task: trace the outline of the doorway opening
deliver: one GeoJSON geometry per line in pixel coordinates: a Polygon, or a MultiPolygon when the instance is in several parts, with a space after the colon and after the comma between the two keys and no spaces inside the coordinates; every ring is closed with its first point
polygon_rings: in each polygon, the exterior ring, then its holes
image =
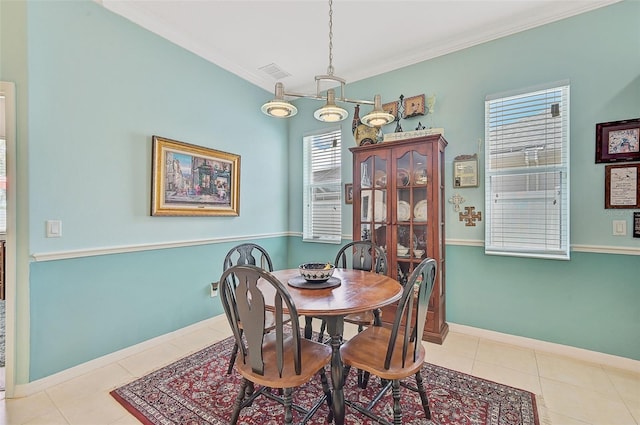
{"type": "Polygon", "coordinates": [[[0,249],[1,255],[0,264],[0,384],[2,388],[0,398],[12,397],[14,389],[14,368],[13,343],[15,339],[14,328],[15,309],[16,273],[16,174],[16,108],[15,83],[0,81],[0,249]]]}

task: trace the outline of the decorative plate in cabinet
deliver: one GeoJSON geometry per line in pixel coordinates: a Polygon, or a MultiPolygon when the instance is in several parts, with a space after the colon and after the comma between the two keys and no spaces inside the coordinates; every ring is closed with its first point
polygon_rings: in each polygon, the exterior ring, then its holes
{"type": "Polygon", "coordinates": [[[417,203],[414,208],[414,220],[417,221],[427,221],[427,200],[422,200],[417,203]]]}
{"type": "Polygon", "coordinates": [[[410,218],[411,209],[409,203],[405,201],[398,201],[397,210],[397,217],[399,221],[408,221],[410,218]]]}

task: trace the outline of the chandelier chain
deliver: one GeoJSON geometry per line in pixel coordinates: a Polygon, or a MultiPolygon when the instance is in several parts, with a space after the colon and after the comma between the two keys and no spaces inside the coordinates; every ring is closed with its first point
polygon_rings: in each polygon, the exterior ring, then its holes
{"type": "Polygon", "coordinates": [[[344,120],[349,114],[345,109],[337,106],[336,102],[373,105],[374,109],[361,119],[362,123],[371,127],[379,128],[393,121],[393,115],[383,112],[380,95],[376,94],[373,101],[350,99],[346,98],[344,92],[346,81],[342,78],[334,75],[333,58],[333,0],[327,0],[329,4],[329,37],[328,50],[329,62],[326,75],[315,75],[316,93],[312,94],[285,92],[283,82],[277,82],[275,89],[275,99],[264,104],[261,109],[265,114],[275,117],[284,118],[296,115],[298,109],[284,98],[287,96],[297,98],[311,98],[317,100],[326,100],[326,105],[314,112],[314,117],[320,121],[327,122],[335,122],[344,120]],[[330,81],[335,85],[339,82],[340,90],[340,97],[336,98],[335,88],[328,88],[323,92],[321,85],[322,81],[330,81]]]}
{"type": "Polygon", "coordinates": [[[333,56],[332,51],[333,44],[332,42],[333,34],[332,29],[333,25],[332,18],[333,11],[332,10],[332,5],[333,1],[329,0],[329,65],[327,71],[328,75],[333,76],[334,70],[332,63],[333,56]]]}

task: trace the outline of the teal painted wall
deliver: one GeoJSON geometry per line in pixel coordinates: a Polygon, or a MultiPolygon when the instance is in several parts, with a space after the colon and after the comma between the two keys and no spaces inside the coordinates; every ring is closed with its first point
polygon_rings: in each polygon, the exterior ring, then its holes
{"type": "Polygon", "coordinates": [[[447,300],[447,319],[452,322],[591,350],[640,360],[640,310],[637,306],[640,295],[640,258],[636,256],[571,252],[571,261],[558,261],[484,255],[483,248],[448,246],[446,250],[447,300]]]}
{"type": "MultiPolygon", "coordinates": [[[[604,252],[624,247],[640,255],[640,238],[612,236],[612,220],[626,220],[628,229],[632,228],[632,210],[604,210],[604,164],[595,164],[595,123],[640,117],[640,28],[637,24],[640,2],[625,1],[610,6],[410,66],[346,86],[348,97],[362,99],[380,92],[384,103],[396,100],[399,95],[436,94],[435,114],[401,121],[404,130],[414,130],[419,121],[428,126],[445,128],[445,136],[449,143],[445,152],[445,198],[459,192],[467,201],[462,206],[475,206],[477,211],[484,211],[484,144],[484,100],[487,95],[568,79],[571,85],[570,145],[571,189],[571,242],[573,249],[570,262],[486,256],[481,245],[484,239],[484,222],[478,222],[476,227],[465,227],[450,204],[446,204],[447,272],[447,320],[451,322],[583,348],[640,360],[640,256],[579,252],[592,250],[604,252]],[[457,155],[479,153],[481,187],[454,190],[452,184],[452,161],[457,155]],[[603,22],[617,22],[613,32],[603,22]]],[[[301,138],[305,131],[322,126],[313,122],[312,113],[318,103],[303,101],[296,104],[300,110],[289,128],[291,158],[301,157],[301,138]]],[[[302,217],[299,206],[302,200],[301,168],[293,165],[289,176],[291,184],[289,213],[291,230],[302,231],[302,217]]],[[[290,258],[299,263],[308,252],[315,258],[332,258],[338,247],[330,245],[315,246],[311,251],[302,241],[291,241],[290,258]]],[[[351,154],[347,151],[343,156],[343,177],[345,184],[352,181],[351,154]]],[[[343,234],[351,235],[352,207],[343,205],[343,234]]],[[[342,123],[345,150],[354,144],[349,119],[342,123]]],[[[383,128],[384,133],[393,132],[394,124],[383,128]]],[[[370,109],[362,107],[361,115],[370,109]]]]}
{"type": "MultiPolygon", "coordinates": [[[[217,281],[222,273],[222,259],[235,242],[109,255],[54,261],[37,262],[31,265],[31,380],[37,379],[110,353],[223,313],[219,298],[210,298],[209,282],[217,281]]],[[[286,267],[287,247],[285,238],[255,240],[268,250],[276,268],[286,267]]]]}
{"type": "MultiPolygon", "coordinates": [[[[291,121],[271,120],[249,105],[261,105],[271,95],[89,1],[70,2],[1,2],[1,79],[18,82],[19,200],[16,375],[18,384],[32,381],[220,313],[219,304],[208,297],[208,283],[221,275],[221,258],[236,239],[253,238],[270,250],[278,267],[293,266],[309,259],[332,259],[339,246],[304,243],[296,236],[281,236],[302,231],[301,140],[304,133],[324,127],[310,116],[318,102],[300,100],[298,116],[291,121]],[[149,217],[152,134],[242,155],[240,218],[149,217]],[[206,245],[30,263],[29,255],[152,244],[186,242],[218,238],[225,242],[206,245]],[[44,222],[49,218],[63,220],[63,238],[45,239],[44,222]],[[12,39],[11,49],[4,48],[7,39],[12,39]]],[[[640,54],[640,30],[633,19],[640,14],[640,2],[627,1],[602,9],[352,84],[347,89],[350,98],[366,98],[380,92],[386,103],[401,94],[437,94],[436,112],[422,123],[445,128],[449,145],[446,152],[447,175],[451,175],[451,161],[456,155],[476,152],[483,133],[484,96],[492,93],[563,79],[571,79],[572,244],[584,246],[640,248],[640,239],[611,237],[611,219],[630,219],[631,211],[603,210],[604,165],[594,163],[594,123],[639,116],[640,106],[640,54]],[[616,31],[608,31],[601,22],[618,22],[616,31]],[[624,59],[625,66],[609,66],[624,59]]],[[[447,246],[448,321],[640,359],[640,321],[637,313],[639,256],[574,253],[570,262],[486,257],[480,247],[447,246]]],[[[447,211],[447,239],[482,241],[483,223],[473,229],[462,225],[450,207],[447,211]]],[[[351,182],[350,121],[344,123],[343,181],[351,182]]],[[[483,186],[459,191],[470,204],[483,211],[483,186]]],[[[344,206],[343,234],[351,234],[351,208],[344,206]]],[[[403,122],[404,129],[413,129],[419,119],[403,122]]],[[[454,194],[449,181],[446,196],[454,194]]]]}
{"type": "Polygon", "coordinates": [[[282,232],[288,230],[286,206],[274,200],[287,198],[287,177],[285,173],[289,159],[286,140],[286,122],[271,120],[257,108],[247,108],[246,104],[260,104],[272,95],[90,1],[64,1],[60,2],[29,2],[29,154],[30,250],[36,253],[147,243],[154,243],[282,232]],[[151,135],[156,135],[241,155],[241,174],[240,217],[197,218],[189,217],[150,217],[151,157],[151,135]],[[63,238],[46,238],[43,229],[47,219],[61,219],[63,224],[63,238]],[[255,205],[270,205],[257,211],[255,205]]]}
{"type": "MultiPolygon", "coordinates": [[[[400,121],[404,130],[414,130],[419,121],[428,126],[444,128],[448,145],[445,152],[445,191],[448,199],[457,191],[467,200],[463,206],[476,206],[476,210],[484,210],[484,172],[480,172],[480,187],[452,190],[452,161],[457,155],[479,153],[481,169],[484,165],[484,100],[487,95],[564,80],[570,80],[571,244],[576,245],[640,248],[640,238],[612,236],[612,220],[627,220],[627,228],[631,228],[632,210],[604,210],[604,164],[595,164],[595,123],[640,117],[640,27],[635,23],[640,13],[640,1],[624,1],[607,7],[466,49],[348,85],[346,91],[349,98],[369,98],[375,93],[381,94],[383,103],[397,100],[399,95],[436,94],[435,114],[400,121]],[[612,31],[602,22],[616,22],[616,30],[612,31]]],[[[291,122],[289,133],[292,158],[301,157],[301,138],[305,131],[323,127],[312,119],[312,110],[318,107],[317,103],[306,100],[295,104],[299,107],[298,115],[291,122]]],[[[446,208],[447,239],[484,241],[484,224],[466,228],[452,208],[446,208]]],[[[292,230],[302,230],[302,216],[297,207],[301,203],[302,183],[297,168],[290,171],[291,195],[289,212],[292,230]]],[[[344,150],[355,145],[350,129],[351,119],[342,122],[344,150]]],[[[351,154],[347,151],[344,156],[343,178],[345,183],[351,182],[351,154]]],[[[351,207],[347,205],[343,210],[344,223],[351,223],[351,207]]],[[[393,132],[394,124],[382,128],[385,133],[393,132]]],[[[361,116],[369,111],[369,107],[361,107],[361,116]]],[[[353,106],[347,106],[348,112],[353,113],[353,106]]]]}
{"type": "Polygon", "coordinates": [[[286,262],[286,239],[272,237],[288,231],[287,205],[288,179],[286,170],[289,161],[286,122],[272,120],[246,104],[262,104],[272,95],[112,13],[92,1],[63,1],[59,2],[2,2],[2,79],[17,82],[19,169],[19,215],[18,260],[17,305],[16,384],[26,383],[221,313],[218,302],[208,297],[208,283],[220,277],[221,259],[234,240],[250,238],[267,246],[281,268],[286,262]],[[240,217],[150,217],[151,135],[157,135],[241,155],[240,217]],[[213,245],[49,261],[31,261],[29,256],[144,245],[174,244],[211,239],[224,241],[213,245]],[[62,219],[62,238],[45,238],[45,220],[62,219]],[[8,39],[12,48],[4,49],[8,39]]]}

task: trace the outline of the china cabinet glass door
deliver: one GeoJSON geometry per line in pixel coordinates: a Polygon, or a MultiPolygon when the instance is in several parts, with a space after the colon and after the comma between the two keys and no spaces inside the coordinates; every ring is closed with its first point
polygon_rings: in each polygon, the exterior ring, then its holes
{"type": "Polygon", "coordinates": [[[383,157],[374,155],[369,157],[360,164],[360,221],[361,233],[360,235],[362,240],[370,240],[383,249],[387,254],[387,226],[388,208],[387,171],[388,161],[383,157]]]}
{"type": "Polygon", "coordinates": [[[397,263],[397,279],[404,283],[417,264],[428,255],[427,248],[428,235],[427,218],[427,202],[428,198],[427,187],[427,156],[422,154],[415,150],[410,150],[397,158],[395,166],[396,173],[395,186],[396,209],[395,216],[396,220],[395,233],[393,238],[396,245],[397,263]]]}

